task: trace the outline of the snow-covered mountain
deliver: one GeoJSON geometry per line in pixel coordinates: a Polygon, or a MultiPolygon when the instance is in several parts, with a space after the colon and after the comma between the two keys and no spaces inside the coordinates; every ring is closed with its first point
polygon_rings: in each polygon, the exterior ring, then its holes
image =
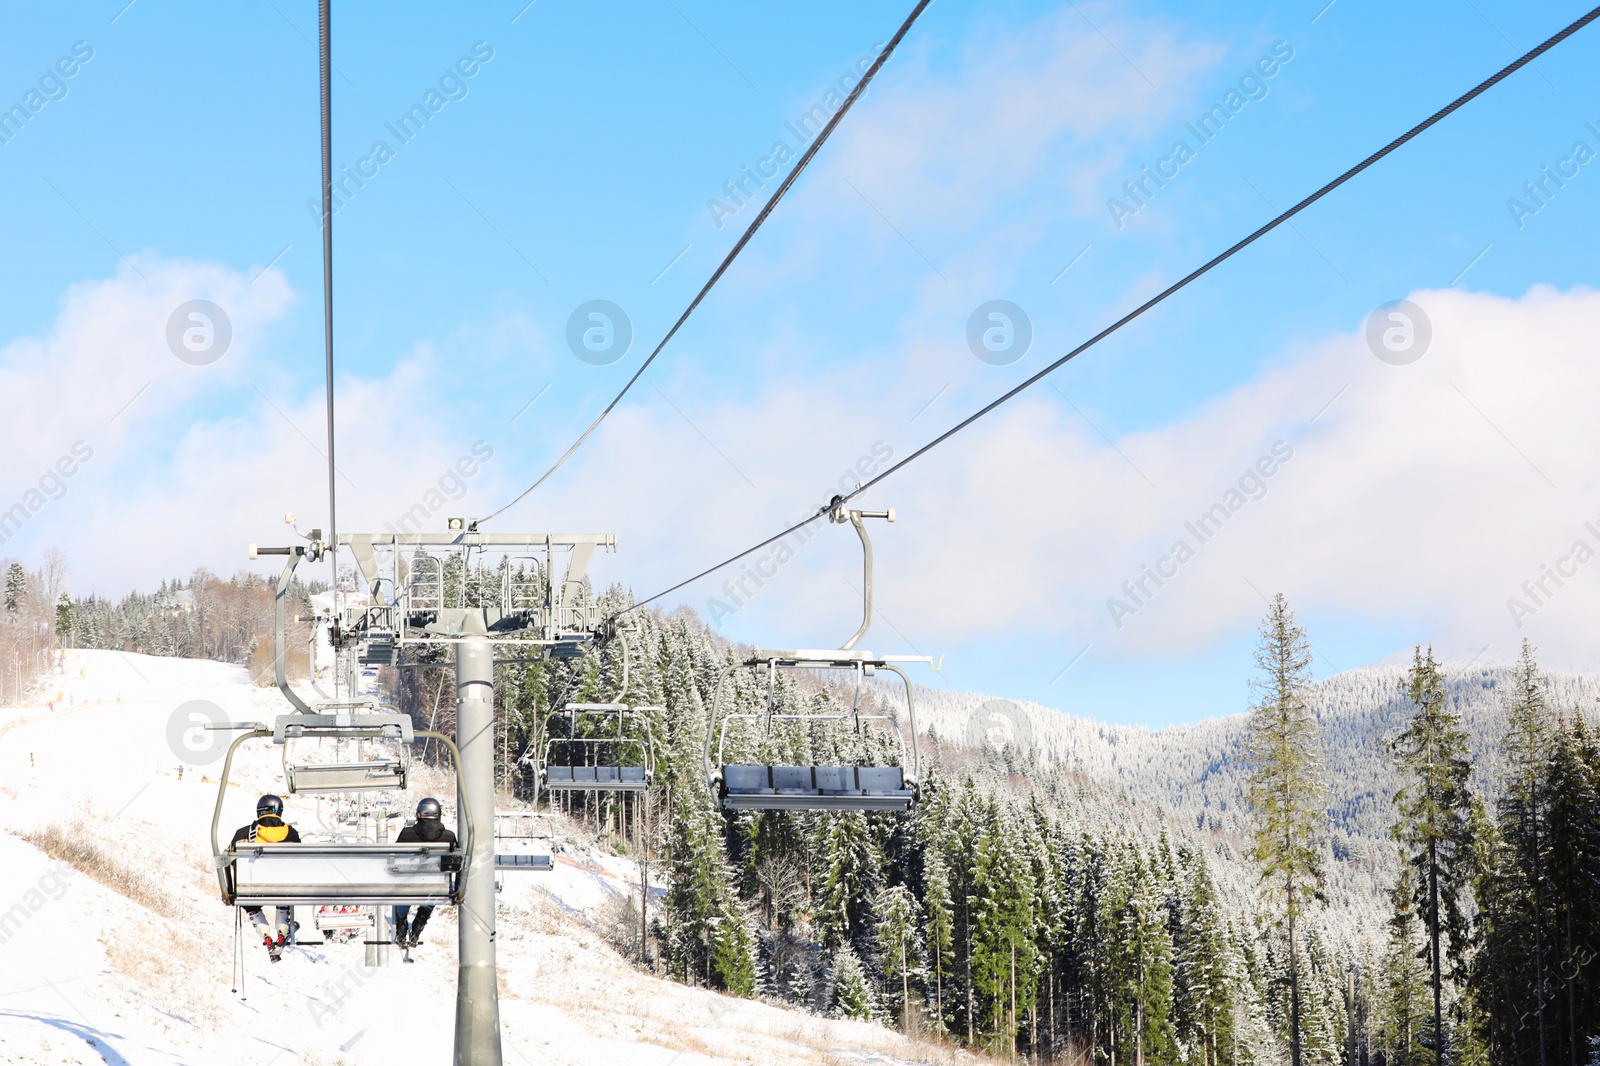
{"type": "MultiPolygon", "coordinates": [[[[1153,833],[1163,824],[1210,842],[1219,878],[1236,893],[1253,893],[1254,873],[1242,856],[1252,818],[1243,798],[1248,770],[1241,759],[1247,716],[1243,714],[1156,730],[1094,721],[1032,703],[1001,700],[986,695],[920,687],[916,693],[919,725],[941,740],[958,747],[1011,745],[1005,756],[991,750],[989,764],[1007,759],[1032,786],[1043,782],[1082,817],[1108,827],[1128,821],[1130,800],[1140,808],[1133,821],[1153,833]]],[[[1406,669],[1391,666],[1350,670],[1319,682],[1312,690],[1313,708],[1322,730],[1324,762],[1330,793],[1326,870],[1329,876],[1327,924],[1338,940],[1354,944],[1381,934],[1398,865],[1388,830],[1395,816],[1391,798],[1399,783],[1387,747],[1415,710],[1402,691],[1406,669]]],[[[1447,671],[1447,691],[1469,735],[1474,768],[1473,787],[1486,797],[1496,796],[1505,764],[1501,743],[1506,727],[1506,695],[1514,670],[1507,665],[1447,671]]],[[[1550,705],[1568,715],[1593,714],[1600,705],[1600,677],[1555,674],[1547,677],[1550,705]]],[[[885,686],[882,696],[893,703],[896,690],[885,686]]]]}

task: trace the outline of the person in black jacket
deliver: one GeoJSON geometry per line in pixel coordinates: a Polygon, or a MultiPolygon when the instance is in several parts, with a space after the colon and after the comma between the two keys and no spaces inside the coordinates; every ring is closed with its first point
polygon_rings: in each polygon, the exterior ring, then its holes
{"type": "MultiPolygon", "coordinates": [[[[453,852],[458,846],[456,835],[441,824],[442,806],[436,798],[426,797],[418,802],[415,822],[403,828],[396,838],[396,843],[445,842],[453,852]]],[[[431,906],[418,906],[413,917],[410,905],[397,905],[394,909],[395,934],[394,941],[399,947],[409,948],[418,946],[420,936],[435,909],[431,906]],[[408,916],[411,920],[408,928],[408,916]]]]}
{"type": "MultiPolygon", "coordinates": [[[[242,843],[300,843],[301,839],[296,829],[282,818],[284,807],[281,797],[267,793],[257,801],[257,818],[251,823],[238,829],[233,836],[230,847],[242,843]]],[[[273,921],[269,923],[263,907],[248,907],[243,908],[258,933],[262,935],[270,957],[274,963],[279,960],[293,921],[292,907],[274,907],[273,921]]]]}

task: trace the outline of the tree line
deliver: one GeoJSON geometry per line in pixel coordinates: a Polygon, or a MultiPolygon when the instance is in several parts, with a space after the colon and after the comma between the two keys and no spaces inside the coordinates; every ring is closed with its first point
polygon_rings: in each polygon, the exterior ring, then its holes
{"type": "MultiPolygon", "coordinates": [[[[648,798],[571,794],[559,806],[660,866],[667,892],[637,950],[683,981],[942,1036],[968,1046],[1045,1061],[1145,1064],[1434,1066],[1442,1062],[1582,1066],[1596,1061],[1600,1022],[1600,746],[1581,707],[1553,707],[1533,649],[1525,643],[1507,699],[1508,724],[1495,779],[1474,773],[1459,715],[1431,649],[1417,648],[1403,686],[1410,715],[1388,742],[1401,785],[1393,797],[1391,841],[1401,860],[1383,929],[1331,929],[1322,918],[1329,810],[1308,638],[1280,595],[1262,622],[1248,727],[1242,744],[1253,833],[1238,845],[1087,786],[1067,768],[1038,763],[1027,750],[970,750],[928,738],[920,807],[912,814],[720,811],[706,787],[702,751],[715,680],[741,654],[689,611],[639,613],[631,636],[578,658],[497,666],[499,780],[505,793],[535,798],[537,759],[550,741],[584,740],[605,724],[550,714],[570,702],[615,699],[658,708],[646,714],[656,776],[648,798]],[[1252,868],[1255,891],[1238,890],[1240,862],[1252,868]]],[[[146,596],[72,602],[74,643],[241,661],[270,637],[271,586],[252,577],[221,581],[203,572],[146,596]]],[[[728,740],[746,759],[793,765],[899,761],[891,735],[847,726],[851,693],[804,674],[778,680],[771,697],[785,709],[817,714],[815,721],[733,723],[728,740]]],[[[384,679],[421,726],[453,729],[453,677],[442,653],[424,647],[384,679]]],[[[728,691],[731,709],[759,713],[769,697],[763,681],[736,671],[728,691]]],[[[444,575],[458,597],[500,580],[455,560],[444,575]]],[[[869,708],[897,717],[895,699],[874,687],[864,697],[869,708]]],[[[642,727],[621,758],[647,758],[642,727]]],[[[599,598],[611,610],[632,602],[616,587],[599,598]]]]}

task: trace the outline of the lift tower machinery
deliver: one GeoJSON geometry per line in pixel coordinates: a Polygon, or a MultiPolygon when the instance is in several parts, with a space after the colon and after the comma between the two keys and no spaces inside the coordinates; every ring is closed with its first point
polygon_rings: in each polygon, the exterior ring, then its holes
{"type": "Polygon", "coordinates": [[[458,871],[449,858],[413,846],[281,844],[242,852],[213,840],[224,897],[228,903],[358,901],[369,904],[408,903],[437,896],[459,905],[459,962],[454,1051],[455,1066],[502,1066],[495,952],[494,675],[496,645],[515,645],[542,658],[575,658],[604,631],[599,607],[588,593],[583,576],[596,549],[615,550],[613,534],[483,533],[459,519],[450,519],[448,533],[337,534],[337,545],[354,559],[359,589],[339,592],[328,622],[331,644],[350,666],[349,698],[306,700],[287,681],[285,600],[297,563],[322,559],[333,548],[314,530],[303,545],[249,548],[251,556],[288,556],[275,590],[276,683],[295,710],[280,717],[272,730],[257,727],[235,741],[270,736],[280,744],[293,737],[355,735],[363,730],[414,740],[410,720],[356,694],[357,664],[395,665],[404,646],[454,647],[458,718],[453,748],[464,849],[458,871]]]}

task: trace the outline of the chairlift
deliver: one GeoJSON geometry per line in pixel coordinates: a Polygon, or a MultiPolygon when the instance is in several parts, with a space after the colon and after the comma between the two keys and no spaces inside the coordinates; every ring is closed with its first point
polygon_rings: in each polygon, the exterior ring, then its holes
{"type": "Polygon", "coordinates": [[[842,650],[762,650],[738,666],[766,670],[769,696],[765,711],[721,715],[721,701],[728,677],[737,666],[726,668],[718,680],[706,740],[706,765],[710,787],[719,804],[726,809],[907,811],[915,805],[920,768],[913,695],[909,678],[896,662],[930,662],[929,657],[885,656],[842,650]],[[765,763],[729,763],[726,753],[730,722],[742,720],[764,721],[768,737],[775,721],[850,723],[859,735],[865,722],[895,722],[886,714],[863,714],[859,704],[864,680],[882,668],[901,676],[905,686],[911,742],[909,748],[898,727],[890,730],[901,751],[898,764],[789,766],[765,763]],[[855,698],[849,710],[837,713],[780,713],[775,706],[777,670],[784,669],[851,670],[856,676],[855,698]],[[712,737],[716,738],[715,760],[712,756],[712,737]]]}
{"type": "Polygon", "coordinates": [[[553,872],[552,834],[547,830],[541,831],[538,827],[539,816],[531,812],[496,812],[495,817],[495,867],[497,871],[553,872]],[[542,849],[537,845],[543,841],[542,849]]]}
{"type": "Polygon", "coordinates": [[[645,793],[654,782],[654,742],[647,712],[665,710],[657,706],[635,706],[620,701],[627,694],[629,671],[629,647],[626,631],[618,634],[621,650],[621,679],[616,697],[610,702],[570,702],[545,717],[547,740],[536,763],[538,788],[551,792],[595,791],[600,792],[645,793]],[[593,715],[602,719],[599,731],[579,736],[579,715],[587,722],[593,715]],[[557,738],[547,727],[562,716],[567,720],[567,736],[557,738]],[[615,733],[609,731],[607,720],[615,716],[615,733]],[[641,754],[638,762],[628,761],[635,752],[641,754]],[[561,758],[555,758],[559,746],[561,758]]]}
{"type": "Polygon", "coordinates": [[[471,852],[472,817],[467,810],[460,822],[465,837],[461,851],[454,851],[446,844],[421,842],[241,843],[223,846],[218,835],[234,755],[244,741],[269,737],[278,745],[300,737],[344,739],[392,739],[408,747],[418,738],[434,739],[450,751],[459,768],[459,752],[453,740],[441,734],[414,729],[405,715],[372,712],[362,713],[346,709],[334,714],[290,714],[278,716],[273,729],[251,728],[232,742],[225,758],[212,825],[213,853],[224,903],[236,906],[319,904],[355,906],[410,905],[445,905],[459,902],[465,887],[463,856],[471,852]]]}
{"type": "MultiPolygon", "coordinates": [[[[291,719],[280,723],[284,733],[281,739],[275,729],[274,740],[284,747],[283,767],[287,788],[290,793],[316,794],[362,792],[376,790],[402,790],[407,789],[411,764],[409,747],[401,746],[398,755],[373,754],[374,743],[371,737],[331,738],[317,731],[307,734],[304,723],[291,719]],[[334,758],[326,763],[296,757],[297,740],[317,740],[320,750],[333,749],[334,758]]],[[[324,701],[318,704],[318,710],[350,709],[372,709],[370,700],[344,702],[324,701]]],[[[403,716],[394,715],[396,727],[403,716]]]]}
{"type": "Polygon", "coordinates": [[[857,632],[840,649],[818,650],[795,649],[761,650],[741,663],[727,666],[718,677],[708,721],[704,755],[708,783],[714,799],[725,809],[784,810],[909,811],[917,802],[920,762],[913,693],[909,676],[896,663],[933,662],[929,656],[880,656],[854,649],[872,622],[872,548],[862,520],[869,517],[894,521],[894,511],[874,512],[841,509],[836,498],[828,514],[835,523],[850,522],[858,533],[864,550],[863,620],[857,632]],[[875,721],[898,725],[890,715],[861,713],[861,696],[865,681],[881,669],[897,674],[904,681],[910,748],[898,728],[891,729],[901,751],[898,765],[787,766],[768,763],[730,763],[726,755],[730,721],[763,720],[769,738],[775,721],[850,722],[858,736],[863,734],[863,724],[875,721]],[[856,678],[851,710],[835,714],[779,713],[776,707],[776,680],[780,669],[850,670],[856,678]],[[766,670],[767,704],[763,712],[721,714],[721,703],[727,679],[739,667],[766,670]]]}
{"type": "Polygon", "coordinates": [[[565,716],[568,723],[568,736],[550,737],[545,744],[538,766],[539,787],[548,792],[584,791],[639,793],[647,790],[654,781],[654,743],[646,712],[661,709],[653,707],[635,707],[621,703],[568,703],[563,710],[548,714],[546,723],[565,716]],[[577,731],[580,717],[600,716],[602,722],[614,716],[616,723],[615,734],[580,736],[577,731]],[[639,763],[625,762],[636,751],[642,754],[639,763]],[[630,718],[638,724],[629,729],[630,718]],[[559,746],[561,758],[555,758],[559,746]]]}
{"type": "Polygon", "coordinates": [[[325,904],[318,907],[314,921],[316,930],[329,942],[347,942],[359,935],[374,936],[377,916],[374,909],[345,904],[325,904]]]}

